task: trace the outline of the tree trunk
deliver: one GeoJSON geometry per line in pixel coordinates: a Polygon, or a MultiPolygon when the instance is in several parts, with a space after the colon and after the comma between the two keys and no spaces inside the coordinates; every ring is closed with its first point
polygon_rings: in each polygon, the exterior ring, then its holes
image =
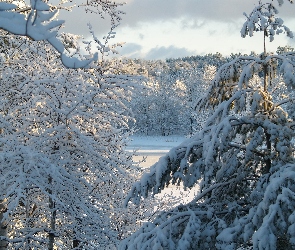
{"type": "MultiPolygon", "coordinates": [[[[269,157],[271,153],[271,147],[270,134],[266,132],[265,133],[266,141],[267,153],[269,157]]],[[[271,164],[271,159],[269,158],[267,158],[265,162],[266,162],[264,173],[264,174],[268,174],[270,172],[271,164]]]]}
{"type": "MultiPolygon", "coordinates": [[[[264,92],[267,93],[268,93],[269,67],[269,65],[265,63],[264,63],[263,67],[264,81],[264,92]]],[[[266,130],[265,132],[265,136],[267,152],[267,155],[270,156],[271,152],[271,144],[270,135],[266,130]]],[[[269,173],[271,166],[271,159],[269,158],[268,157],[265,161],[265,168],[263,172],[263,174],[265,174],[269,173]]],[[[267,100],[264,100],[264,110],[266,113],[269,111],[269,107],[270,108],[268,103],[267,100]]],[[[265,41],[266,37],[266,30],[264,33],[264,60],[266,57],[266,45],[265,41]]],[[[266,96],[265,98],[267,98],[266,96]]]]}
{"type": "MultiPolygon", "coordinates": [[[[7,226],[2,222],[4,211],[5,213],[6,208],[3,204],[3,201],[1,201],[0,204],[0,237],[7,237],[7,226]]],[[[7,248],[7,241],[3,240],[0,240],[0,250],[6,250],[7,248]]]]}
{"type": "MultiPolygon", "coordinates": [[[[48,246],[48,250],[53,250],[55,237],[55,232],[56,216],[55,203],[51,197],[49,197],[49,208],[51,212],[50,225],[50,232],[48,234],[48,241],[49,239],[48,246]]],[[[49,183],[52,183],[52,179],[53,178],[49,177],[49,183]]],[[[49,194],[52,194],[52,190],[48,190],[49,194]]]]}

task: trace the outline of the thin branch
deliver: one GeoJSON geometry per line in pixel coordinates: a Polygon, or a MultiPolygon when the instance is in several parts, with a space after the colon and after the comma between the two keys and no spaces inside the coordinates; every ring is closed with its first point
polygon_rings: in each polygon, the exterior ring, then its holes
{"type": "Polygon", "coordinates": [[[191,201],[190,204],[195,203],[213,190],[222,186],[225,186],[230,184],[234,182],[236,180],[234,179],[229,180],[231,181],[221,183],[217,183],[211,186],[207,189],[205,190],[191,201]]]}

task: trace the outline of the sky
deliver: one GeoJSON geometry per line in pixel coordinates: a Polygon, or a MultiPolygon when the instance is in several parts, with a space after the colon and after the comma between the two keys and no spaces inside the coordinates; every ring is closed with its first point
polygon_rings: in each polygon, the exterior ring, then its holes
{"type": "MultiPolygon", "coordinates": [[[[246,19],[242,12],[249,14],[258,2],[257,0],[127,0],[125,5],[119,8],[127,14],[122,16],[122,20],[120,24],[116,29],[116,36],[112,43],[125,42],[122,48],[118,49],[120,56],[134,58],[153,59],[153,60],[206,54],[219,52],[223,55],[229,55],[232,53],[250,53],[252,50],[260,54],[263,50],[263,37],[262,33],[255,33],[253,37],[241,38],[240,31],[246,19]]],[[[97,37],[102,37],[108,32],[109,28],[108,20],[103,21],[97,15],[85,14],[80,7],[77,12],[68,13],[60,17],[66,19],[66,31],[82,35],[87,38],[89,34],[86,23],[90,22],[92,25],[97,37]]],[[[285,0],[283,6],[279,7],[277,1],[273,0],[279,11],[279,16],[285,21],[285,25],[295,32],[295,4],[291,4],[285,0]]],[[[276,36],[274,42],[266,44],[269,51],[276,51],[277,46],[282,46],[289,45],[295,48],[295,39],[291,39],[282,34],[280,36],[276,36]]]]}

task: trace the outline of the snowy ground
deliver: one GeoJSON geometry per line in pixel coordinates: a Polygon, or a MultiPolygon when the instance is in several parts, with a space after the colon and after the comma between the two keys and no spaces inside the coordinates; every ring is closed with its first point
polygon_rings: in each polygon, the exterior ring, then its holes
{"type": "MultiPolygon", "coordinates": [[[[171,148],[176,146],[183,142],[187,138],[178,136],[169,136],[165,137],[161,136],[148,136],[144,137],[138,136],[132,136],[130,144],[127,148],[128,151],[136,150],[137,156],[134,157],[134,161],[140,162],[140,166],[147,169],[155,163],[157,162],[160,157],[165,155],[171,148]],[[145,160],[142,162],[143,158],[145,160]]],[[[159,195],[163,198],[171,199],[171,196],[177,196],[173,198],[180,201],[178,203],[186,203],[193,199],[194,195],[198,191],[198,187],[188,191],[185,191],[181,188],[177,188],[173,186],[169,186],[168,188],[159,195]]]]}

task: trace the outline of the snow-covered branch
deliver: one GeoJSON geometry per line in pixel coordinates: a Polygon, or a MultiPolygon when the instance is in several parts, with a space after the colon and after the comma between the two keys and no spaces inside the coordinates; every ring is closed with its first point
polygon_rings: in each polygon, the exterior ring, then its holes
{"type": "Polygon", "coordinates": [[[92,58],[88,59],[80,60],[79,58],[67,56],[64,44],[57,37],[57,31],[65,21],[59,20],[55,20],[56,15],[58,14],[58,10],[53,10],[50,5],[46,3],[41,0],[34,0],[28,8],[28,14],[24,13],[18,11],[18,6],[16,5],[3,2],[0,3],[0,28],[5,30],[13,34],[18,35],[30,37],[34,40],[38,41],[42,40],[47,41],[53,46],[60,55],[63,63],[66,67],[73,68],[81,68],[85,67],[99,58],[97,52],[92,58]]]}

